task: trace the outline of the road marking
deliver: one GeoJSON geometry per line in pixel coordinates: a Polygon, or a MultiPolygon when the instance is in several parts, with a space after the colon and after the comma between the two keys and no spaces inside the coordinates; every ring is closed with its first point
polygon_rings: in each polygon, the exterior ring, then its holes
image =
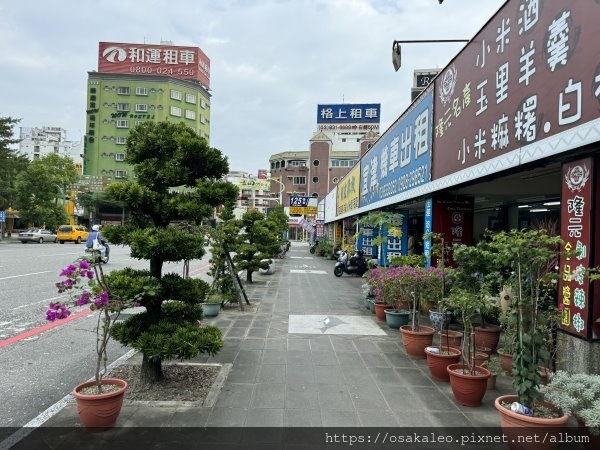
{"type": "Polygon", "coordinates": [[[63,298],[68,298],[66,297],[68,296],[64,295],[62,296],[58,296],[47,299],[42,300],[24,305],[21,305],[13,308],[13,310],[21,309],[22,308],[26,308],[30,306],[34,306],[39,304],[42,303],[47,303],[63,298]]]}
{"type": "Polygon", "coordinates": [[[25,339],[36,335],[49,330],[76,319],[89,315],[93,314],[92,310],[87,309],[76,313],[74,313],[64,319],[60,319],[27,331],[15,336],[0,341],[0,348],[6,347],[21,341],[25,339]]]}
{"type": "Polygon", "coordinates": [[[46,273],[50,273],[54,271],[47,270],[49,271],[38,272],[34,273],[22,274],[5,277],[0,278],[0,280],[4,280],[9,279],[20,277],[35,275],[43,274],[46,273]]]}
{"type": "Polygon", "coordinates": [[[313,274],[327,274],[327,272],[322,270],[309,270],[311,269],[306,270],[292,269],[291,268],[290,273],[294,273],[313,274]]]}
{"type": "Polygon", "coordinates": [[[310,259],[310,260],[314,259],[314,257],[306,256],[290,256],[290,259],[310,259]]]}

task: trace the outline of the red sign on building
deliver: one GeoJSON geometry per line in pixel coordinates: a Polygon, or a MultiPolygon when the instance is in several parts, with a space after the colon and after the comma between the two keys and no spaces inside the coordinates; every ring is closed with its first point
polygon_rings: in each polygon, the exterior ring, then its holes
{"type": "MultiPolygon", "coordinates": [[[[451,249],[454,244],[463,244],[468,245],[472,244],[473,226],[474,208],[473,199],[469,198],[461,199],[455,199],[435,198],[433,204],[433,232],[437,234],[442,234],[444,239],[445,264],[451,266],[454,264],[451,253],[451,249]]],[[[434,266],[438,263],[434,261],[434,266]]]]}
{"type": "Polygon", "coordinates": [[[559,265],[560,276],[558,306],[561,311],[560,328],[570,333],[588,339],[591,333],[590,323],[592,308],[587,270],[590,266],[591,238],[592,177],[593,171],[593,158],[588,158],[563,164],[562,178],[561,237],[563,243],[559,265]]]}
{"type": "Polygon", "coordinates": [[[142,44],[99,42],[98,73],[113,73],[143,75],[162,75],[182,79],[199,81],[204,87],[209,88],[210,74],[210,60],[200,48],[188,46],[158,45],[142,44]]]}
{"type": "MultiPolygon", "coordinates": [[[[598,119],[600,80],[600,27],[597,22],[600,15],[600,3],[587,1],[570,2],[551,0],[510,0],[500,10],[435,79],[434,132],[432,158],[432,179],[436,180],[494,159],[500,161],[486,170],[495,171],[514,166],[545,156],[536,145],[543,140],[598,119]]],[[[574,139],[556,140],[545,151],[554,153],[569,150],[579,145],[574,139]]]]}

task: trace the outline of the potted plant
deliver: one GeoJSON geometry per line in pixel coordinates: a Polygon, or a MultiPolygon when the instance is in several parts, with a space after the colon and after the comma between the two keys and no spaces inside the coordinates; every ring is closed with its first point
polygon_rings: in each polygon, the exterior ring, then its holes
{"type": "Polygon", "coordinates": [[[485,368],[477,365],[472,320],[479,315],[483,302],[481,294],[469,291],[455,285],[448,296],[441,302],[460,317],[464,328],[464,337],[461,351],[462,362],[448,365],[447,368],[453,393],[458,403],[464,406],[480,406],[487,389],[487,381],[491,373],[485,368]]]}
{"type": "Polygon", "coordinates": [[[521,426],[551,426],[556,431],[565,424],[569,417],[551,404],[543,401],[540,389],[542,382],[539,368],[544,366],[550,356],[545,337],[549,320],[555,320],[549,315],[544,313],[546,302],[554,296],[558,274],[555,268],[557,264],[561,242],[560,237],[549,235],[546,229],[524,229],[498,233],[491,236],[489,242],[482,242],[482,253],[494,261],[504,280],[504,284],[510,286],[514,295],[511,312],[514,323],[515,336],[513,340],[512,385],[516,394],[496,398],[495,405],[500,414],[501,424],[504,430],[521,426]]]}
{"type": "Polygon", "coordinates": [[[398,267],[376,268],[371,270],[368,279],[368,283],[373,286],[374,302],[375,311],[379,320],[386,320],[386,310],[401,311],[407,311],[411,301],[411,293],[412,287],[420,275],[420,269],[407,266],[400,266],[398,267]]]}
{"type": "Polygon", "coordinates": [[[407,274],[406,283],[409,288],[411,315],[410,324],[399,327],[402,334],[402,339],[405,350],[410,359],[426,359],[425,348],[432,345],[435,329],[431,327],[420,324],[420,303],[421,297],[419,291],[423,284],[423,281],[426,275],[426,269],[422,268],[413,268],[406,266],[402,266],[403,272],[407,274]]]}
{"type": "Polygon", "coordinates": [[[120,412],[127,384],[125,380],[105,377],[107,358],[107,348],[113,327],[123,309],[138,306],[140,299],[154,295],[151,287],[144,291],[140,290],[138,295],[126,298],[111,289],[109,278],[118,279],[119,272],[115,271],[109,275],[104,274],[100,263],[85,258],[81,258],[60,272],[61,279],[56,285],[59,294],[68,293],[70,303],[52,302],[46,312],[46,320],[51,321],[64,319],[70,315],[72,307],[88,306],[91,310],[97,312],[95,372],[93,380],[82,383],[73,389],[72,394],[76,400],[78,413],[85,428],[91,431],[100,431],[113,427],[120,412]]]}
{"type": "Polygon", "coordinates": [[[203,311],[205,317],[216,317],[219,313],[222,306],[229,298],[223,293],[215,289],[211,289],[207,294],[205,299],[202,305],[203,311]]]}
{"type": "Polygon", "coordinates": [[[503,370],[500,364],[500,358],[496,355],[491,357],[483,362],[482,367],[486,368],[490,372],[490,376],[487,381],[487,389],[492,390],[496,389],[497,376],[501,374],[503,370]]]}
{"type": "Polygon", "coordinates": [[[561,370],[553,373],[550,377],[549,383],[541,388],[544,399],[562,410],[565,414],[575,417],[583,430],[584,434],[588,434],[590,438],[590,448],[599,448],[600,440],[600,375],[596,374],[570,373],[561,370]]]}

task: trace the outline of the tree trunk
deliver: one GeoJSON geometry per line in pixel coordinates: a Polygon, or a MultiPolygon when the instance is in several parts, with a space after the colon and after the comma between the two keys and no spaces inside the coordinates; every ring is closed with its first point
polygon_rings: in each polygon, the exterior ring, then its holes
{"type": "Polygon", "coordinates": [[[151,361],[144,353],[141,368],[141,380],[143,384],[152,383],[160,382],[163,378],[162,365],[162,360],[155,360],[151,361]]]}
{"type": "Polygon", "coordinates": [[[247,269],[247,275],[246,279],[247,283],[251,284],[253,283],[252,278],[252,273],[254,272],[249,269],[247,269]]]}

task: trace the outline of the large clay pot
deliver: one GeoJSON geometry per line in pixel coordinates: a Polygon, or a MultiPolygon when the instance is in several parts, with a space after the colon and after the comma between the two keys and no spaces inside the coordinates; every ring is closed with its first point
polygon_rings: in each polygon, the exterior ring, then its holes
{"type": "MultiPolygon", "coordinates": [[[[548,450],[557,449],[561,441],[560,436],[561,431],[568,420],[568,415],[563,415],[557,418],[543,418],[528,416],[514,412],[510,408],[504,407],[518,401],[517,395],[504,395],[495,399],[494,405],[500,414],[500,423],[503,433],[507,438],[506,442],[511,450],[520,450],[541,449],[548,450]],[[544,443],[540,442],[540,436],[544,436],[544,443]]],[[[554,408],[550,403],[544,403],[545,407],[554,408]]]]}
{"type": "Polygon", "coordinates": [[[458,403],[464,406],[473,407],[481,406],[482,401],[487,389],[487,380],[491,374],[488,370],[480,366],[476,366],[474,376],[467,372],[467,366],[458,362],[457,364],[451,364],[447,366],[452,390],[455,398],[458,403]]]}
{"type": "Polygon", "coordinates": [[[437,333],[440,337],[440,345],[445,346],[449,346],[453,347],[460,348],[462,343],[463,333],[459,331],[449,330],[444,330],[437,333]]]}
{"type": "Polygon", "coordinates": [[[420,326],[418,331],[413,331],[411,325],[400,326],[400,332],[401,330],[403,344],[409,358],[412,359],[425,359],[426,357],[424,349],[432,344],[435,332],[434,328],[426,326],[420,326]]]}
{"type": "Polygon", "coordinates": [[[493,353],[497,348],[502,328],[498,325],[489,324],[484,327],[482,326],[478,326],[474,327],[475,333],[475,347],[486,347],[490,348],[493,353]]]}
{"type": "Polygon", "coordinates": [[[84,394],[80,392],[83,389],[95,385],[95,381],[89,381],[78,385],[73,389],[72,394],[75,399],[78,413],[83,426],[89,431],[95,432],[107,430],[114,426],[120,413],[125,392],[127,388],[128,384],[125,380],[114,378],[105,378],[101,380],[101,385],[113,385],[118,386],[117,390],[112,391],[99,394],[84,394]]]}
{"type": "Polygon", "coordinates": [[[384,321],[385,323],[386,319],[385,310],[390,308],[390,306],[382,302],[375,302],[374,304],[375,312],[376,316],[379,321],[384,321]]]}
{"type": "Polygon", "coordinates": [[[426,355],[427,361],[431,376],[435,381],[448,382],[449,380],[449,375],[446,369],[447,365],[458,363],[461,356],[461,351],[457,348],[445,346],[429,346],[424,349],[426,355]]]}
{"type": "Polygon", "coordinates": [[[399,329],[400,326],[407,325],[410,319],[410,312],[406,310],[385,309],[386,321],[389,327],[393,329],[399,329]]]}

